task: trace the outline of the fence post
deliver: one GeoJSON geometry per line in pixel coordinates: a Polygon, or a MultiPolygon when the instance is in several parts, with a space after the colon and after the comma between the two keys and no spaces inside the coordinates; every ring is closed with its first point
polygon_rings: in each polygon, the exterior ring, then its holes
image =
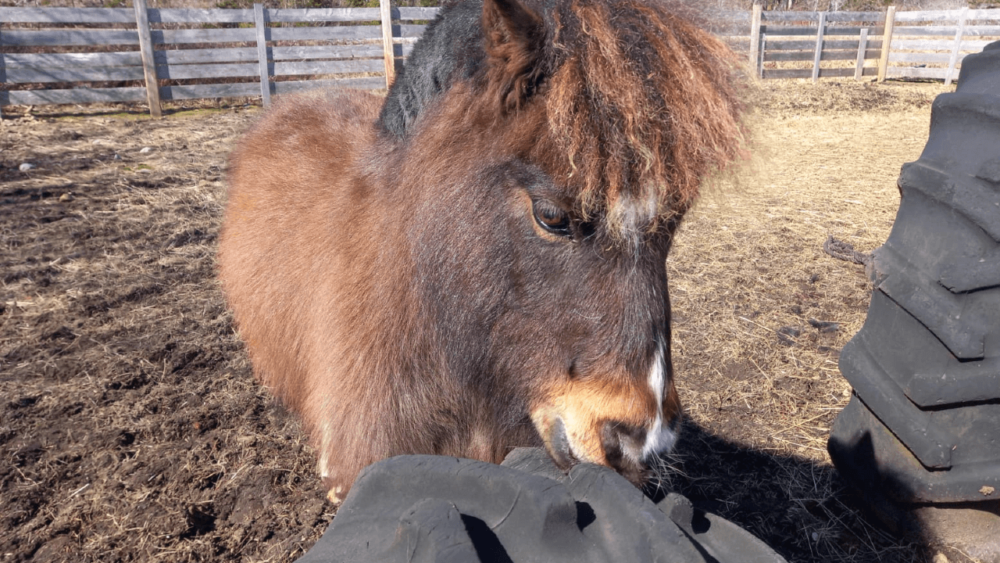
{"type": "Polygon", "coordinates": [[[159,119],[162,115],[158,81],[152,39],[149,24],[146,0],[133,0],[141,56],[143,67],[147,101],[152,116],[159,119]]]}
{"type": "Polygon", "coordinates": [[[855,73],[855,78],[858,82],[863,79],[863,74],[868,40],[869,28],[866,27],[861,29],[855,73]]]}
{"type": "Polygon", "coordinates": [[[763,70],[764,54],[766,53],[767,45],[767,33],[765,32],[760,34],[760,55],[758,63],[758,67],[757,78],[762,79],[764,78],[763,74],[763,70]]]}
{"type": "Polygon", "coordinates": [[[953,80],[954,71],[957,64],[958,56],[964,34],[964,28],[966,24],[969,7],[962,8],[955,36],[955,41],[950,56],[947,76],[945,82],[945,86],[950,86],[953,80]]]}
{"type": "Polygon", "coordinates": [[[762,75],[762,58],[760,50],[760,33],[762,14],[762,8],[761,4],[754,2],[752,9],[752,15],[750,35],[750,63],[753,67],[755,75],[759,77],[762,75]]]}
{"type": "Polygon", "coordinates": [[[896,6],[889,6],[886,13],[882,47],[879,63],[877,81],[883,83],[886,77],[889,55],[893,32],[896,6]]]}
{"type": "Polygon", "coordinates": [[[380,5],[381,23],[383,44],[386,84],[386,89],[390,88],[395,78],[395,61],[392,28],[391,5],[391,0],[380,0],[380,5]]]}
{"type": "Polygon", "coordinates": [[[817,83],[820,71],[820,64],[822,52],[827,12],[820,12],[818,19],[818,29],[817,33],[813,67],[812,72],[812,81],[817,83]]]}
{"type": "Polygon", "coordinates": [[[270,93],[270,75],[268,67],[266,21],[264,7],[260,2],[253,5],[254,11],[254,16],[260,80],[261,93],[263,106],[267,108],[271,106],[270,93]]]}
{"type": "MultiPolygon", "coordinates": [[[[0,53],[0,85],[6,82],[5,64],[4,55],[3,53],[0,53]]],[[[2,119],[3,115],[2,112],[3,100],[0,96],[0,125],[2,125],[2,119]]],[[[1,97],[7,94],[0,94],[1,97]]],[[[0,34],[3,34],[2,30],[0,30],[0,34]]]]}

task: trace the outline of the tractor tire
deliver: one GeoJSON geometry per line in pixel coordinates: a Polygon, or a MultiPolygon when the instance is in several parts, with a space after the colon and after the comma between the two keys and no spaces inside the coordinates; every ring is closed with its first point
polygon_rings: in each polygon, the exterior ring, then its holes
{"type": "Polygon", "coordinates": [[[375,463],[363,470],[328,529],[310,551],[295,563],[483,562],[606,563],[784,563],[784,559],[745,530],[713,514],[698,510],[684,497],[671,493],[655,504],[629,482],[609,468],[588,464],[576,465],[567,476],[557,468],[542,448],[522,448],[514,450],[500,466],[473,460],[427,455],[399,456],[375,463]]]}
{"type": "Polygon", "coordinates": [[[1000,41],[987,46],[983,52],[964,59],[956,92],[939,95],[933,103],[929,139],[918,161],[903,165],[898,182],[902,200],[887,243],[874,252],[874,289],[866,322],[841,352],[839,368],[855,392],[833,425],[828,447],[833,462],[844,477],[872,498],[909,506],[921,503],[965,503],[995,512],[1000,494],[1000,41]]]}

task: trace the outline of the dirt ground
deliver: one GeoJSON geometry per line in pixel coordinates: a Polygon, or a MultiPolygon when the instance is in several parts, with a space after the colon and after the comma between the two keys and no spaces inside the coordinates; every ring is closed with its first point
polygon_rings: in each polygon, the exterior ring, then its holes
{"type": "MultiPolygon", "coordinates": [[[[314,460],[296,422],[256,384],[215,280],[214,254],[225,189],[226,156],[234,141],[261,113],[247,105],[174,108],[164,120],[150,121],[136,108],[53,107],[5,108],[0,140],[0,561],[291,561],[308,549],[335,515],[314,472],[314,460]]],[[[839,350],[863,322],[871,289],[861,266],[834,259],[821,249],[830,234],[868,253],[887,237],[899,201],[895,183],[901,163],[916,159],[926,138],[932,99],[942,86],[788,81],[764,84],[753,117],[755,158],[734,175],[717,180],[685,221],[668,264],[674,313],[674,359],[689,421],[676,458],[673,488],[750,530],[792,561],[929,561],[938,550],[893,537],[865,518],[829,462],[824,443],[831,423],[851,393],[836,367],[839,350]],[[836,323],[820,331],[810,320],[836,323]]]]}

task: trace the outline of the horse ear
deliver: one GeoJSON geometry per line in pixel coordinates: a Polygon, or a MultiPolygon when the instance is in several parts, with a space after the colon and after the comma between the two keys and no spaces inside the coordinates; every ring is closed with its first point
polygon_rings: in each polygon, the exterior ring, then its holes
{"type": "Polygon", "coordinates": [[[483,28],[485,32],[485,46],[488,59],[488,74],[490,86],[495,89],[498,101],[505,110],[516,110],[531,96],[542,77],[541,60],[545,34],[544,23],[541,17],[527,7],[519,0],[483,0],[483,28]]]}

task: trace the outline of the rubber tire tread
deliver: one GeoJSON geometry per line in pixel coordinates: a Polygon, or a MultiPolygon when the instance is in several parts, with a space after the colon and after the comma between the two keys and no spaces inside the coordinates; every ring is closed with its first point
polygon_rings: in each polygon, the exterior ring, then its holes
{"type": "Polygon", "coordinates": [[[989,500],[986,492],[1000,489],[1000,42],[995,42],[978,54],[965,57],[956,92],[939,95],[933,104],[929,139],[918,161],[904,165],[898,182],[902,199],[892,231],[885,244],[874,253],[875,288],[865,324],[841,352],[840,370],[854,388],[855,397],[833,425],[829,447],[834,463],[850,479],[872,490],[887,491],[899,502],[955,502],[989,500]]]}
{"type": "Polygon", "coordinates": [[[393,562],[530,563],[608,563],[624,561],[632,563],[785,563],[784,559],[745,530],[713,514],[699,510],[687,499],[672,492],[656,503],[610,468],[580,463],[565,475],[542,448],[517,448],[499,466],[469,459],[422,455],[399,456],[378,462],[364,469],[324,535],[297,563],[389,563],[393,562]]]}

